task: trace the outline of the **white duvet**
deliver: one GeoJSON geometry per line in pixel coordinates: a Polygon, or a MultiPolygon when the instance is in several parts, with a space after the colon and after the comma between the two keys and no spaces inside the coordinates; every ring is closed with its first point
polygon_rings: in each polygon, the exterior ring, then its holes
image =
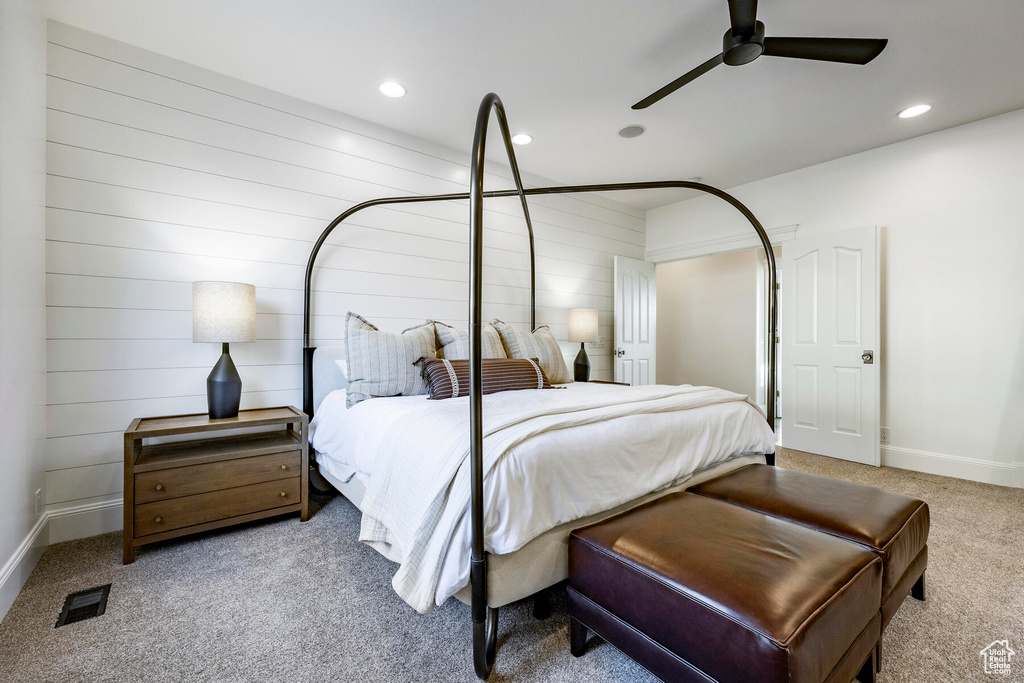
{"type": "MultiPolygon", "coordinates": [[[[593,423],[545,431],[513,446],[499,459],[484,481],[485,543],[488,552],[502,554],[515,551],[540,534],[560,524],[600,512],[686,480],[694,472],[742,454],[773,452],[774,436],[762,414],[742,396],[731,394],[729,400],[690,409],[629,414],[593,423]]],[[[383,448],[404,425],[461,406],[468,414],[468,398],[432,401],[423,396],[370,399],[346,410],[343,390],[327,395],[311,424],[310,438],[323,468],[343,482],[356,475],[370,488],[383,448]]],[[[432,603],[439,604],[469,583],[470,529],[469,516],[461,513],[442,559],[432,603]]],[[[535,409],[536,401],[557,399],[563,406],[569,398],[596,405],[595,399],[611,399],[622,404],[650,389],[577,383],[561,390],[509,392],[484,397],[485,425],[488,402],[496,398],[507,407],[510,396],[516,396],[535,409]]],[[[417,457],[430,457],[429,443],[417,449],[417,457]]],[[[420,611],[428,611],[432,605],[410,603],[420,611]]],[[[401,562],[402,549],[386,554],[401,562]]],[[[396,454],[383,455],[392,463],[396,454]]],[[[681,393],[695,388],[679,387],[681,393]]]]}

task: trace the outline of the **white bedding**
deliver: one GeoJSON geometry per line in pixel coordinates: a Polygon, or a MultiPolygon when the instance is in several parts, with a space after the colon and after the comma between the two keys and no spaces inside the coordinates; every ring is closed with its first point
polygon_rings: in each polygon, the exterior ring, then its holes
{"type": "MultiPolygon", "coordinates": [[[[515,551],[540,534],[557,525],[606,510],[649,493],[682,482],[697,471],[744,453],[768,453],[774,451],[774,436],[760,411],[737,395],[732,400],[690,409],[630,414],[597,422],[545,431],[511,447],[497,462],[484,481],[485,541],[488,552],[503,554],[515,551]]],[[[310,437],[322,467],[342,482],[356,475],[369,487],[387,438],[409,421],[459,406],[468,414],[468,398],[432,401],[423,396],[372,399],[346,410],[344,390],[327,395],[311,424],[310,437]]],[[[461,515],[442,561],[433,602],[439,604],[469,583],[470,517],[461,515]]],[[[530,405],[556,394],[561,405],[569,398],[591,403],[608,396],[621,404],[646,389],[578,383],[557,391],[508,392],[484,397],[485,425],[488,403],[497,397],[507,406],[510,394],[530,405]]],[[[401,551],[386,554],[401,562],[401,551]]],[[[413,604],[422,612],[433,605],[413,604]]]]}

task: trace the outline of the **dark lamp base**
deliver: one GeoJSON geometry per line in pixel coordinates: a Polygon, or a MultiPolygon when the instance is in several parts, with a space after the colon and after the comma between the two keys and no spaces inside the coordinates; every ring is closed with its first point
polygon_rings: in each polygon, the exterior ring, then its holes
{"type": "Polygon", "coordinates": [[[213,368],[207,379],[208,411],[211,419],[222,419],[238,417],[242,382],[236,368],[229,354],[229,345],[224,342],[222,354],[218,361],[213,368]]]}
{"type": "Polygon", "coordinates": [[[589,381],[590,373],[590,366],[589,359],[585,350],[584,343],[581,343],[581,349],[574,362],[574,381],[583,382],[589,381]]]}

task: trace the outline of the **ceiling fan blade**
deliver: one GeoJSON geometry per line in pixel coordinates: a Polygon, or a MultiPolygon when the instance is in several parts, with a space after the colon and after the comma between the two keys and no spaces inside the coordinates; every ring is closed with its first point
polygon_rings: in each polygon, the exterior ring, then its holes
{"type": "Polygon", "coordinates": [[[644,109],[665,97],[693,80],[706,73],[715,67],[723,63],[723,55],[719,54],[687,73],[638,102],[631,107],[634,110],[644,109]]]}
{"type": "Polygon", "coordinates": [[[756,19],[757,0],[729,0],[730,19],[733,35],[739,35],[750,34],[754,32],[756,19]]]}
{"type": "Polygon", "coordinates": [[[888,39],[833,38],[794,37],[766,37],[764,41],[764,56],[783,57],[866,65],[880,54],[887,45],[888,39]]]}

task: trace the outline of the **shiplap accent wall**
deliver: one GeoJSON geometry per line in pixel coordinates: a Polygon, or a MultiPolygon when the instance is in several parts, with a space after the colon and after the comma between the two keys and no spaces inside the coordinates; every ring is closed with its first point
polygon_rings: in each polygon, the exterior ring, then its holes
{"type": "MultiPolygon", "coordinates": [[[[205,378],[220,352],[217,345],[191,343],[191,281],[203,279],[247,281],[257,287],[257,342],[231,347],[243,381],[242,408],[286,404],[301,406],[302,277],[312,243],[332,218],[356,202],[380,196],[457,192],[467,188],[469,150],[453,150],[90,33],[52,22],[49,28],[47,95],[47,503],[51,508],[100,509],[116,507],[122,492],[122,432],[133,417],[205,411],[205,378]]],[[[345,312],[355,310],[383,329],[399,330],[431,317],[464,327],[467,315],[468,207],[464,202],[366,210],[336,232],[322,251],[314,279],[313,344],[341,343],[345,312]]],[[[565,340],[568,307],[598,307],[602,338],[612,336],[612,255],[644,258],[645,224],[642,211],[597,196],[531,198],[538,253],[538,324],[550,324],[557,338],[565,340]]],[[[529,294],[528,248],[518,203],[515,199],[489,202],[485,217],[485,315],[527,327],[529,294]]],[[[603,349],[590,352],[596,377],[610,377],[610,340],[603,349]]],[[[497,163],[487,189],[511,186],[497,163]]],[[[562,344],[569,363],[578,347],[562,344]]],[[[113,525],[116,516],[109,512],[100,527],[113,525]]],[[[528,185],[547,183],[526,175],[528,185]]],[[[514,122],[515,103],[506,103],[514,122]]]]}

